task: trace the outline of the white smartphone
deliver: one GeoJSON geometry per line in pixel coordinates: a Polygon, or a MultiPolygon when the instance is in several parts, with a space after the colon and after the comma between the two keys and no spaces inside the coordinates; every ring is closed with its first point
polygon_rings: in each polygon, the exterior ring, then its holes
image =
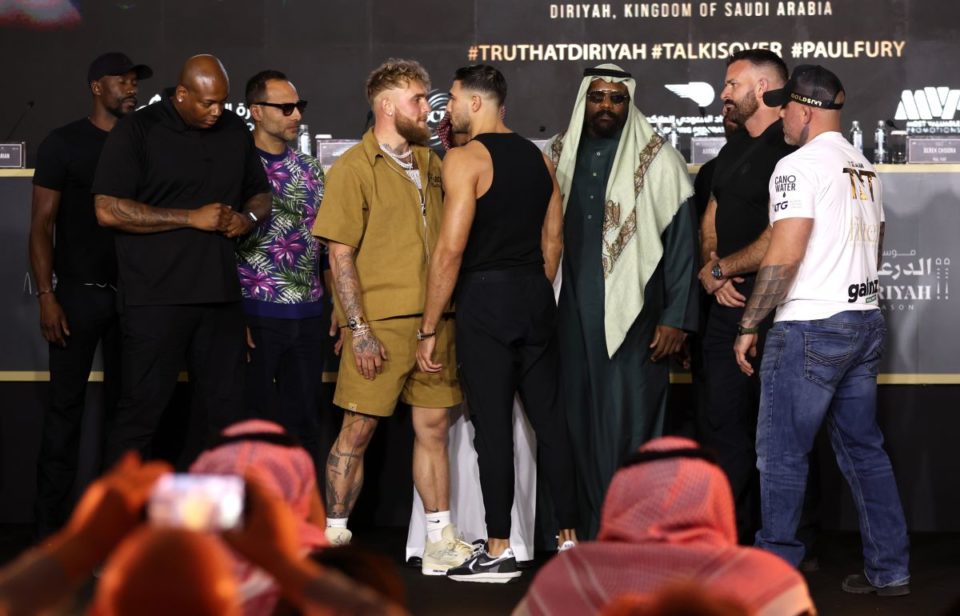
{"type": "Polygon", "coordinates": [[[242,524],[245,484],[241,476],[190,474],[169,474],[161,477],[153,489],[147,505],[148,518],[153,525],[180,528],[196,531],[218,531],[238,528],[242,524]]]}

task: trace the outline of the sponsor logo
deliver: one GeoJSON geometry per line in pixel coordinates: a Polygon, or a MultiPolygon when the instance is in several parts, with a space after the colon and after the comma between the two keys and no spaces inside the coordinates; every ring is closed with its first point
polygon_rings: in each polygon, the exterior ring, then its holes
{"type": "Polygon", "coordinates": [[[787,201],[782,201],[773,204],[773,208],[774,212],[782,211],[787,209],[789,202],[787,201]]]}
{"type": "Polygon", "coordinates": [[[860,283],[855,283],[848,286],[848,303],[856,303],[859,299],[863,298],[866,303],[876,303],[879,290],[879,278],[873,280],[860,283]]]}
{"type": "Polygon", "coordinates": [[[710,105],[714,101],[716,97],[714,88],[708,83],[704,82],[690,82],[685,84],[666,84],[664,87],[680,97],[692,100],[698,107],[704,108],[710,105]]]}
{"type": "Polygon", "coordinates": [[[428,145],[435,150],[442,151],[442,145],[439,137],[437,133],[437,128],[446,114],[446,109],[449,99],[449,92],[434,89],[429,92],[427,96],[427,101],[430,107],[430,111],[427,118],[427,124],[431,132],[431,138],[428,145]]]}
{"type": "Polygon", "coordinates": [[[960,107],[960,89],[954,89],[947,87],[941,86],[939,87],[927,87],[916,90],[903,90],[901,96],[894,119],[899,120],[942,120],[946,121],[953,120],[959,115],[960,107]]]}
{"type": "Polygon", "coordinates": [[[775,192],[779,192],[796,191],[796,175],[781,175],[775,177],[775,192]]]}

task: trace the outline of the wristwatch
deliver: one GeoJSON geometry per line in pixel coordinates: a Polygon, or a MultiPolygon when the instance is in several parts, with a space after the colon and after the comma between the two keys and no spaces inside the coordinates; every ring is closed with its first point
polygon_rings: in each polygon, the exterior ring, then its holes
{"type": "Polygon", "coordinates": [[[418,328],[416,337],[418,341],[422,341],[435,336],[437,332],[425,332],[419,329],[418,328]]]}
{"type": "Polygon", "coordinates": [[[252,222],[255,226],[258,224],[259,220],[255,214],[251,211],[246,211],[245,214],[252,222]]]}
{"type": "Polygon", "coordinates": [[[712,268],[711,274],[715,280],[720,280],[724,278],[722,270],[720,266],[719,261],[717,261],[712,268]]]}
{"type": "Polygon", "coordinates": [[[351,331],[355,331],[361,328],[366,325],[366,321],[364,320],[363,316],[357,316],[355,317],[349,317],[347,320],[347,326],[351,331]]]}

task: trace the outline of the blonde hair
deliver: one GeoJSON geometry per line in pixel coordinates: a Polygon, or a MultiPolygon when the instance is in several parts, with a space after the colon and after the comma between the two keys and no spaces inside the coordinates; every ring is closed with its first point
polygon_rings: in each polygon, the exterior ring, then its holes
{"type": "Polygon", "coordinates": [[[366,91],[368,100],[372,107],[376,98],[381,92],[390,89],[407,87],[411,82],[418,81],[422,83],[426,89],[430,90],[430,78],[425,68],[418,61],[394,58],[390,58],[371,72],[366,83],[366,91]]]}

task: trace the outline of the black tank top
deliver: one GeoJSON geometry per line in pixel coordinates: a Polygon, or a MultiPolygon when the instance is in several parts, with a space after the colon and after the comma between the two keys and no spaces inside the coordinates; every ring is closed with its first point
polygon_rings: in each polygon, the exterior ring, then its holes
{"type": "Polygon", "coordinates": [[[476,211],[460,270],[467,272],[510,269],[518,267],[542,266],[541,233],[546,213],[553,190],[553,184],[541,152],[531,141],[514,133],[487,133],[478,135],[474,139],[486,147],[492,159],[493,179],[489,190],[476,201],[476,211]]]}

